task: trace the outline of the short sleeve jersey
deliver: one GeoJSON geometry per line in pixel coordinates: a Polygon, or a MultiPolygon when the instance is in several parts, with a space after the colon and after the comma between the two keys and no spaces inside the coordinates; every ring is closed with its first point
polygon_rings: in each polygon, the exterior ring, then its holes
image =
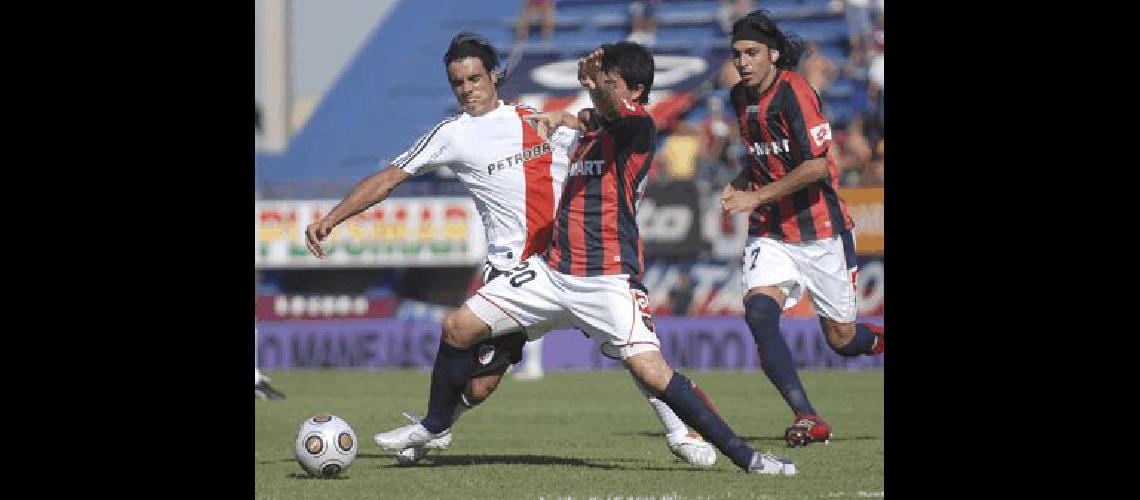
{"type": "Polygon", "coordinates": [[[648,171],[654,154],[657,132],[652,118],[641,104],[623,100],[618,106],[619,116],[598,130],[582,136],[572,154],[568,175],[557,213],[552,245],[547,261],[551,268],[564,274],[582,276],[626,274],[634,281],[639,280],[643,270],[643,247],[636,219],[637,209],[644,190],[648,171]]]}
{"type": "Polygon", "coordinates": [[[498,270],[510,269],[533,254],[544,254],[549,248],[557,198],[566,176],[568,152],[578,141],[578,132],[562,127],[558,128],[548,142],[543,140],[531,124],[521,117],[538,111],[523,105],[511,105],[500,102],[496,109],[477,117],[465,113],[443,120],[393,161],[392,165],[414,175],[445,165],[452,169],[471,194],[482,219],[487,241],[487,260],[498,270]]]}
{"type": "Polygon", "coordinates": [[[764,236],[791,242],[811,241],[845,233],[854,226],[838,193],[838,172],[833,156],[827,155],[832,143],[830,124],[822,113],[819,97],[802,76],[790,71],[779,70],[776,78],[766,90],[759,92],[743,83],[739,83],[731,89],[730,98],[735,109],[742,141],[748,152],[748,171],[751,181],[760,185],[770,184],[782,178],[805,161],[818,158],[827,158],[828,176],[774,202],[757,207],[750,215],[749,236],[764,236]]]}

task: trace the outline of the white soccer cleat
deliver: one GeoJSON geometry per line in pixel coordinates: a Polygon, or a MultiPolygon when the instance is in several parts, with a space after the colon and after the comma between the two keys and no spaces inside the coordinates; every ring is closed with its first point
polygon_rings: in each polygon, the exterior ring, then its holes
{"type": "MultiPolygon", "coordinates": [[[[421,446],[416,446],[404,448],[396,453],[397,462],[402,465],[411,465],[417,463],[426,455],[428,450],[432,449],[443,450],[448,448],[451,443],[452,438],[452,434],[449,429],[421,446]]],[[[403,416],[415,425],[419,424],[422,418],[417,415],[404,411],[403,416]]],[[[376,439],[379,444],[379,433],[376,439]]]]}
{"type": "Polygon", "coordinates": [[[754,454],[748,469],[748,473],[775,475],[782,475],[791,476],[797,474],[796,466],[788,459],[779,458],[769,453],[754,452],[754,454]]]}
{"type": "Polygon", "coordinates": [[[387,432],[379,433],[374,435],[374,441],[383,449],[389,451],[398,451],[413,447],[419,448],[424,447],[430,442],[435,441],[446,443],[444,447],[450,444],[450,428],[438,434],[433,434],[417,421],[411,424],[400,427],[387,432]]]}
{"type": "Polygon", "coordinates": [[[668,439],[668,447],[673,454],[690,464],[705,467],[710,467],[715,464],[717,457],[716,449],[708,442],[688,436],[684,436],[679,439],[668,439]]]}
{"type": "Polygon", "coordinates": [[[412,465],[420,461],[427,453],[427,449],[423,447],[409,447],[411,448],[406,448],[396,453],[396,458],[399,465],[412,465]]]}

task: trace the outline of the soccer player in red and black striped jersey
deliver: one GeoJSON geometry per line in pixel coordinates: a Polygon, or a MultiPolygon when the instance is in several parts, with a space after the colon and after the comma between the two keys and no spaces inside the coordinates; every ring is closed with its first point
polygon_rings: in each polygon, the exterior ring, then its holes
{"type": "Polygon", "coordinates": [[[745,318],[757,343],[761,367],[796,415],[793,426],[784,432],[788,446],[801,446],[830,439],[831,430],[811,405],[796,372],[788,346],[778,330],[781,311],[795,305],[807,289],[829,345],[838,355],[849,356],[883,353],[883,328],[856,323],[856,283],[857,270],[852,222],[838,193],[837,166],[829,151],[832,142],[830,124],[821,111],[820,99],[804,78],[792,71],[804,49],[801,41],[784,34],[764,11],[755,11],[734,23],[732,41],[733,63],[743,79],[729,92],[749,159],[739,176],[722,191],[722,206],[729,214],[750,213],[749,236],[744,253],[745,318]]]}
{"type": "MultiPolygon", "coordinates": [[[[640,277],[643,272],[643,251],[636,215],[655,147],[656,131],[652,118],[644,108],[652,85],[654,66],[650,52],[633,42],[606,44],[579,62],[579,81],[589,92],[600,125],[582,137],[573,153],[555,221],[550,251],[545,259],[533,257],[517,269],[517,284],[506,281],[490,282],[460,309],[455,336],[503,335],[520,328],[532,335],[569,324],[577,327],[600,344],[603,354],[621,361],[640,384],[674,410],[679,417],[713,444],[737,466],[750,473],[795,475],[794,464],[766,453],[758,453],[738,437],[694,389],[691,381],[671,368],[662,355],[640,277]]],[[[545,113],[533,116],[550,129],[561,124],[582,130],[581,122],[567,113],[545,113]]]]}

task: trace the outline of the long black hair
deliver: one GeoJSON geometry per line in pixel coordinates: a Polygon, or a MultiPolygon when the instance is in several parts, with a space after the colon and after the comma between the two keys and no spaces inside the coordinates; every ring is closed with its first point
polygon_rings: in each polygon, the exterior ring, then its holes
{"type": "Polygon", "coordinates": [[[771,18],[769,12],[761,9],[752,12],[735,22],[732,29],[733,41],[740,40],[752,40],[760,42],[779,52],[779,57],[775,64],[779,69],[793,69],[797,67],[799,60],[805,52],[804,43],[800,38],[791,33],[785,33],[778,28],[776,24],[771,18]]]}

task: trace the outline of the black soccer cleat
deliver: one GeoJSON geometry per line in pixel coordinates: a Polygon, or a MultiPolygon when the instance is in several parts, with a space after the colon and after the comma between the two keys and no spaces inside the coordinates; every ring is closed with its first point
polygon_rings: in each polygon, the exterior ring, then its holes
{"type": "Polygon", "coordinates": [[[255,384],[255,395],[264,400],[276,400],[285,399],[285,395],[281,392],[275,389],[268,384],[268,382],[264,380],[255,384]]]}

